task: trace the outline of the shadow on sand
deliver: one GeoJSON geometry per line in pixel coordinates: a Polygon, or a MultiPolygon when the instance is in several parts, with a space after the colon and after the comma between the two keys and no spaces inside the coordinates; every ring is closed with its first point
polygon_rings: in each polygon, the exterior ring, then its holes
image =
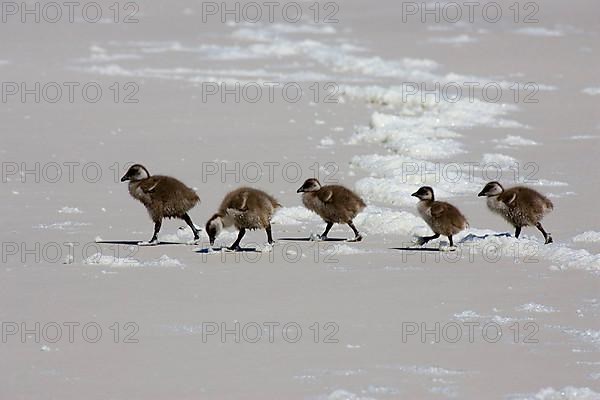
{"type": "Polygon", "coordinates": [[[224,249],[226,254],[227,253],[232,253],[249,252],[253,252],[257,253],[261,252],[259,251],[255,248],[241,248],[235,251],[231,250],[230,250],[226,247],[218,247],[214,248],[204,248],[193,251],[196,253],[203,254],[222,254],[224,249]]]}
{"type": "Polygon", "coordinates": [[[147,242],[142,241],[122,240],[100,240],[95,243],[102,244],[122,245],[131,246],[144,246],[149,247],[165,245],[189,245],[183,242],[178,242],[160,241],[155,244],[150,244],[147,242]]]}
{"type": "MultiPolygon", "coordinates": [[[[468,234],[458,242],[460,244],[472,242],[478,240],[483,240],[489,237],[512,237],[511,233],[500,233],[496,234],[488,234],[482,235],[468,234]]],[[[451,251],[455,251],[457,249],[444,249],[428,247],[416,247],[419,245],[415,245],[415,247],[400,247],[390,248],[390,250],[408,251],[427,252],[451,251]]]]}
{"type": "Polygon", "coordinates": [[[324,240],[318,239],[314,239],[310,237],[306,237],[308,238],[280,238],[277,240],[286,241],[296,241],[311,242],[309,241],[318,242],[336,242],[347,241],[347,239],[345,238],[328,238],[324,240]]]}

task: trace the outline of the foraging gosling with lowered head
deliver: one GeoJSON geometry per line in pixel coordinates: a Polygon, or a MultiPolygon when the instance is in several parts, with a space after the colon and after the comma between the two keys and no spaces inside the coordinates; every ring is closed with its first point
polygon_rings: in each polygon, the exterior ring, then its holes
{"type": "Polygon", "coordinates": [[[542,226],[541,221],[543,217],[552,211],[554,207],[552,202],[546,197],[535,190],[520,186],[510,188],[505,190],[501,184],[495,180],[487,184],[477,196],[487,196],[487,206],[491,211],[499,214],[507,221],[515,227],[515,237],[518,238],[521,232],[522,227],[527,226],[534,226],[544,235],[545,245],[553,242],[551,234],[547,233],[542,226]]]}
{"type": "Polygon", "coordinates": [[[247,230],[262,229],[266,230],[268,243],[273,244],[272,232],[270,223],[272,216],[276,209],[282,206],[275,198],[260,190],[244,187],[235,190],[227,194],[220,205],[218,212],[213,215],[206,223],[206,231],[209,237],[210,245],[214,245],[214,241],[223,228],[234,226],[239,230],[238,236],[234,243],[229,247],[229,250],[237,251],[241,250],[240,242],[247,230]]]}
{"type": "Polygon", "coordinates": [[[447,236],[451,247],[453,247],[453,235],[455,235],[468,227],[468,222],[461,212],[454,206],[446,202],[436,201],[434,195],[433,188],[426,186],[419,188],[421,189],[411,195],[420,199],[417,206],[418,212],[435,234],[434,235],[420,238],[419,244],[423,245],[431,240],[436,239],[441,235],[447,236]]]}
{"type": "Polygon", "coordinates": [[[319,215],[327,224],[325,231],[319,237],[323,240],[327,240],[327,236],[334,223],[347,224],[353,231],[356,236],[348,241],[361,241],[363,237],[354,225],[353,220],[359,212],[363,210],[366,206],[363,200],[351,190],[339,185],[330,185],[322,186],[317,179],[312,178],[306,180],[302,186],[297,190],[297,193],[302,193],[302,200],[305,207],[319,215]]]}
{"type": "Polygon", "coordinates": [[[157,244],[158,240],[157,236],[161,228],[163,218],[178,218],[184,220],[191,229],[194,235],[194,240],[199,240],[199,232],[193,223],[188,213],[200,200],[199,196],[190,188],[178,180],[172,177],[159,175],[151,176],[147,169],[141,164],[136,164],[131,166],[123,177],[121,178],[121,182],[129,181],[128,187],[130,195],[141,202],[146,208],[155,225],[154,232],[149,244],[157,244]]]}

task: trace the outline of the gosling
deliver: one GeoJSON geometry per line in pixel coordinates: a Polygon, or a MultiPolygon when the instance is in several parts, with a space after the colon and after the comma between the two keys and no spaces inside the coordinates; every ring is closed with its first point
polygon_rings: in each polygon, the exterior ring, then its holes
{"type": "Polygon", "coordinates": [[[158,243],[158,235],[164,218],[176,218],[184,220],[191,229],[194,235],[194,240],[199,240],[199,232],[193,223],[187,212],[200,202],[198,195],[194,191],[178,180],[172,177],[159,175],[151,176],[148,171],[143,165],[135,164],[129,168],[126,174],[121,178],[121,182],[129,181],[128,188],[130,195],[141,202],[146,208],[154,224],[154,233],[148,244],[154,245],[158,243]]]}
{"type": "Polygon", "coordinates": [[[447,202],[435,201],[433,189],[427,186],[421,187],[417,192],[411,195],[420,199],[417,206],[418,212],[432,230],[435,235],[419,238],[419,244],[423,245],[431,240],[436,239],[441,235],[448,236],[450,247],[454,247],[453,236],[457,234],[468,227],[468,222],[461,212],[455,207],[447,202]]]}
{"type": "Polygon", "coordinates": [[[272,236],[271,223],[271,218],[276,209],[280,208],[281,204],[274,198],[263,191],[247,187],[243,187],[235,190],[227,194],[223,200],[217,213],[212,216],[206,223],[206,231],[209,236],[210,244],[212,247],[216,238],[224,228],[232,226],[239,230],[238,236],[235,241],[228,249],[233,251],[237,251],[241,250],[240,243],[245,234],[247,229],[265,229],[267,236],[268,243],[272,245],[274,242],[272,236]]]}
{"type": "Polygon", "coordinates": [[[546,244],[553,243],[552,235],[547,233],[542,226],[541,222],[542,218],[553,210],[553,203],[546,197],[535,190],[524,187],[514,187],[505,190],[501,184],[497,181],[493,181],[488,183],[477,196],[487,196],[487,206],[491,211],[499,214],[515,227],[515,237],[518,238],[521,232],[522,227],[527,226],[535,226],[543,235],[546,244]]]}
{"type": "Polygon", "coordinates": [[[349,239],[350,242],[357,242],[363,240],[362,236],[354,225],[353,220],[366,206],[363,200],[352,191],[342,186],[336,185],[330,185],[322,186],[317,179],[312,178],[306,180],[302,186],[297,190],[297,193],[302,193],[302,200],[305,207],[319,215],[327,224],[324,233],[318,237],[322,240],[327,240],[327,236],[334,223],[347,224],[353,231],[355,235],[354,239],[349,239]]]}

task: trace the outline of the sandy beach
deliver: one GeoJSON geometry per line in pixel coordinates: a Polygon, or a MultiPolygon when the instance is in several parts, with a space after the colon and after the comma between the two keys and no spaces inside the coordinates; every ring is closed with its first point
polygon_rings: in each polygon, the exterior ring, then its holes
{"type": "Polygon", "coordinates": [[[271,12],[264,3],[207,2],[77,3],[71,15],[65,5],[29,4],[3,3],[0,35],[2,190],[0,194],[3,220],[0,306],[0,398],[5,399],[530,399],[600,399],[600,228],[597,217],[598,177],[594,163],[600,142],[599,3],[594,1],[497,2],[501,15],[484,2],[471,11],[462,3],[429,3],[433,14],[424,13],[422,2],[352,1],[275,3],[271,12]],[[212,249],[204,231],[197,244],[190,244],[192,233],[182,220],[165,220],[158,238],[164,245],[138,246],[152,236],[152,220],[119,179],[133,162],[145,165],[152,174],[174,176],[195,190],[202,200],[189,214],[202,230],[228,191],[241,186],[257,187],[273,195],[283,206],[272,218],[274,246],[267,245],[264,231],[250,231],[241,243],[248,251],[233,253],[219,250],[235,241],[236,230],[221,233],[212,249]],[[536,228],[527,226],[516,240],[513,227],[486,208],[486,200],[476,195],[492,179],[506,186],[526,185],[548,196],[555,208],[542,222],[555,241],[547,246],[536,228]],[[349,226],[335,225],[330,236],[341,241],[309,241],[325,229],[325,222],[303,206],[298,187],[313,176],[325,184],[341,184],[357,192],[368,206],[353,220],[365,239],[357,244],[342,240],[353,236],[349,226]],[[456,205],[469,220],[469,228],[455,236],[456,250],[448,251],[445,236],[419,247],[414,237],[431,234],[411,194],[424,184],[435,188],[436,198],[456,205]]]}

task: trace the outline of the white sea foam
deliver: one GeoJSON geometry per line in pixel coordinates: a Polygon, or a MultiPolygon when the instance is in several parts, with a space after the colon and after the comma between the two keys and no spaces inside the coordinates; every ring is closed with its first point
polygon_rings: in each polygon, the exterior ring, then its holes
{"type": "MultiPolygon", "coordinates": [[[[480,321],[484,321],[484,323],[492,322],[501,325],[509,325],[517,321],[530,319],[528,318],[518,318],[510,316],[500,315],[495,314],[487,315],[481,315],[471,310],[466,310],[459,313],[456,313],[453,315],[457,320],[465,322],[469,322],[477,320],[480,321]]],[[[494,311],[498,311],[495,308],[494,311]]]]}
{"type": "MultiPolygon", "coordinates": [[[[430,60],[403,59],[399,61],[392,61],[384,60],[379,57],[360,56],[355,54],[363,50],[349,44],[328,44],[314,40],[295,40],[287,35],[299,32],[303,33],[309,31],[313,33],[333,33],[333,28],[329,27],[324,28],[305,25],[291,26],[277,25],[269,26],[237,29],[233,31],[232,38],[236,40],[242,40],[253,43],[241,46],[237,45],[230,46],[224,45],[186,45],[179,42],[130,42],[120,43],[110,42],[116,46],[126,47],[127,52],[119,51],[123,54],[133,54],[137,51],[143,54],[158,54],[168,52],[188,52],[197,53],[208,58],[218,60],[251,59],[270,58],[274,57],[281,58],[302,56],[330,68],[337,73],[349,72],[356,73],[371,77],[401,77],[421,81],[425,79],[433,80],[436,76],[429,72],[437,67],[436,63],[430,60]]],[[[111,54],[95,51],[96,56],[107,60],[111,54]]],[[[132,68],[123,67],[119,69],[113,68],[112,73],[119,72],[124,73],[132,68]]],[[[148,77],[169,79],[167,75],[154,74],[148,77]]],[[[138,69],[137,73],[150,73],[150,68],[138,69]]],[[[346,77],[351,80],[355,79],[354,74],[346,77]]],[[[93,68],[87,72],[96,72],[93,68]]],[[[170,79],[178,79],[171,75],[170,79]]],[[[171,70],[174,68],[163,68],[171,70]]]]}
{"type": "Polygon", "coordinates": [[[340,89],[342,93],[352,98],[361,99],[371,103],[393,106],[401,117],[418,117],[422,120],[415,122],[429,129],[438,128],[454,129],[463,128],[471,128],[479,126],[487,126],[507,128],[524,128],[518,122],[500,118],[518,109],[513,105],[486,102],[475,99],[462,98],[456,102],[444,101],[443,97],[437,99],[433,96],[423,96],[421,92],[413,93],[405,87],[399,86],[384,87],[371,85],[365,86],[342,85],[340,89]]]}
{"type": "MultiPolygon", "coordinates": [[[[387,60],[377,56],[364,55],[365,50],[348,43],[320,41],[309,39],[295,39],[294,33],[311,33],[328,35],[335,32],[335,27],[319,27],[308,24],[289,25],[275,24],[267,25],[245,26],[232,32],[230,38],[237,42],[241,40],[249,44],[223,44],[219,45],[209,44],[183,44],[177,41],[108,42],[111,46],[118,47],[118,53],[111,54],[102,48],[93,48],[91,59],[95,57],[100,62],[115,60],[121,60],[146,54],[159,54],[167,52],[187,52],[199,54],[201,57],[216,60],[261,59],[303,57],[328,68],[335,74],[336,81],[360,81],[366,79],[373,80],[377,78],[397,78],[407,82],[479,82],[483,84],[492,81],[481,77],[453,74],[441,75],[435,72],[439,65],[432,60],[404,58],[399,60],[387,60]]],[[[162,74],[152,73],[153,68],[133,68],[125,66],[118,68],[111,68],[110,73],[128,73],[123,76],[142,76],[152,78],[176,80],[187,78],[178,75],[177,71],[188,67],[163,67],[162,70],[169,70],[171,74],[162,74]]],[[[510,88],[515,83],[506,81],[498,82],[504,88],[510,88]]],[[[94,73],[108,72],[107,70],[92,68],[83,70],[94,73]]],[[[465,37],[459,36],[454,42],[465,42],[465,37]]],[[[274,75],[286,75],[281,71],[269,71],[274,75]]],[[[318,73],[305,69],[303,73],[310,75],[318,73]]],[[[207,77],[201,76],[202,81],[212,81],[207,77]]],[[[160,58],[160,65],[164,65],[164,58],[160,58]]]]}
{"type": "Polygon", "coordinates": [[[600,400],[600,393],[594,391],[586,387],[579,388],[571,386],[568,386],[557,390],[551,387],[542,389],[534,394],[521,394],[507,397],[512,400],[600,400]]]}
{"type": "Polygon", "coordinates": [[[88,57],[82,58],[77,61],[88,63],[93,63],[100,62],[98,63],[111,62],[125,60],[138,60],[142,58],[141,56],[136,54],[118,53],[113,54],[99,53],[93,53],[88,57]]]}
{"type": "Polygon", "coordinates": [[[483,318],[483,317],[474,311],[470,310],[466,310],[459,313],[454,314],[455,318],[461,321],[470,321],[476,319],[483,318]]]}
{"type": "Polygon", "coordinates": [[[572,240],[575,242],[600,242],[600,232],[592,231],[587,231],[583,233],[575,236],[572,240]]]}
{"type": "Polygon", "coordinates": [[[546,194],[548,198],[562,198],[568,196],[572,196],[576,195],[576,193],[571,191],[565,191],[567,192],[555,193],[548,193],[546,194]]]}
{"type": "Polygon", "coordinates": [[[437,198],[444,198],[459,195],[469,195],[476,194],[485,183],[481,178],[473,176],[468,170],[468,166],[457,164],[446,164],[423,161],[399,155],[366,155],[362,156],[355,156],[351,161],[351,166],[369,171],[372,176],[361,179],[355,185],[358,192],[369,199],[393,205],[415,206],[415,199],[410,195],[421,186],[426,185],[434,186],[437,198]]]}
{"type": "Polygon", "coordinates": [[[91,53],[89,57],[78,59],[78,61],[83,62],[91,63],[98,62],[109,62],[123,60],[137,60],[142,58],[140,55],[132,53],[109,53],[107,49],[96,45],[92,45],[89,49],[91,53]]]}
{"type": "Polygon", "coordinates": [[[274,24],[270,24],[269,27],[272,31],[276,32],[292,34],[303,34],[307,33],[312,34],[323,34],[328,35],[335,34],[336,30],[333,26],[329,25],[321,26],[323,25],[305,24],[286,24],[276,23],[274,24]]]}
{"type": "Polygon", "coordinates": [[[564,35],[563,31],[556,29],[551,29],[543,27],[529,27],[525,28],[522,28],[515,30],[516,33],[525,35],[543,37],[559,37],[564,35]]]}
{"type": "Polygon", "coordinates": [[[433,25],[428,24],[426,27],[427,30],[433,32],[449,32],[453,30],[453,26],[449,26],[437,24],[433,24],[433,25]]]}
{"type": "Polygon", "coordinates": [[[387,386],[375,385],[368,385],[366,389],[366,392],[370,394],[384,396],[396,396],[400,394],[400,390],[396,388],[387,386]]]}
{"type": "Polygon", "coordinates": [[[355,222],[360,228],[360,230],[368,234],[397,235],[412,235],[413,231],[415,227],[421,225],[422,221],[413,214],[408,212],[395,210],[373,206],[368,206],[363,212],[357,215],[355,222]]]}
{"type": "Polygon", "coordinates": [[[327,147],[335,145],[335,140],[328,136],[327,136],[320,140],[320,145],[324,147],[327,147]]]}
{"type": "Polygon", "coordinates": [[[127,76],[125,77],[141,76],[141,73],[126,69],[116,64],[112,64],[108,65],[104,65],[102,66],[96,65],[90,67],[84,68],[83,67],[83,71],[88,72],[93,74],[97,74],[109,76],[127,76]]]}
{"type": "MultiPolygon", "coordinates": [[[[436,68],[437,64],[430,60],[404,59],[400,61],[390,61],[377,57],[358,56],[354,54],[362,49],[349,45],[330,45],[314,40],[292,40],[281,36],[282,30],[276,26],[274,27],[262,27],[258,29],[245,28],[236,30],[231,34],[234,38],[249,41],[256,41],[264,43],[247,46],[254,55],[263,57],[272,56],[283,57],[297,55],[302,55],[331,68],[337,72],[357,72],[364,75],[382,77],[411,77],[415,79],[430,79],[436,77],[428,71],[436,68]]],[[[295,29],[307,29],[297,27],[295,29]]]]}
{"type": "Polygon", "coordinates": [[[121,258],[109,255],[104,255],[100,253],[98,253],[86,258],[83,262],[84,264],[93,265],[98,265],[114,267],[181,267],[184,265],[178,260],[165,255],[163,255],[157,259],[141,261],[131,257],[127,257],[121,258]]]}
{"type": "MultiPolygon", "coordinates": [[[[225,248],[230,246],[237,238],[238,232],[234,230],[230,230],[226,229],[227,230],[223,230],[215,240],[214,247],[219,248],[225,249],[225,248]]],[[[244,247],[244,242],[242,242],[241,246],[244,247]]]]}
{"type": "Polygon", "coordinates": [[[420,159],[439,159],[448,158],[464,152],[461,143],[451,138],[460,136],[456,133],[446,129],[432,126],[424,126],[425,117],[419,118],[403,118],[398,116],[376,112],[371,116],[371,129],[364,129],[356,133],[350,140],[349,144],[368,143],[381,143],[388,149],[396,153],[420,159]]]}
{"type": "Polygon", "coordinates": [[[475,38],[466,34],[462,34],[457,36],[448,36],[436,37],[428,39],[428,42],[433,43],[446,44],[459,45],[478,42],[478,39],[475,38]]]}
{"type": "Polygon", "coordinates": [[[337,389],[326,397],[326,400],[375,400],[371,397],[366,397],[341,389],[337,389]]]}
{"type": "Polygon", "coordinates": [[[582,90],[582,92],[591,96],[595,96],[600,95],[600,87],[590,87],[582,90]]]}
{"type": "Polygon", "coordinates": [[[58,213],[63,214],[82,214],[83,212],[79,209],[76,207],[72,207],[64,206],[66,207],[62,207],[58,212],[58,213]]]}
{"type": "Polygon", "coordinates": [[[484,154],[483,153],[482,162],[485,165],[496,165],[503,169],[506,169],[517,165],[517,160],[510,156],[502,154],[494,153],[488,153],[484,154]]]}
{"type": "Polygon", "coordinates": [[[496,139],[492,141],[498,144],[497,148],[498,147],[513,146],[515,147],[520,146],[534,146],[539,144],[532,140],[523,138],[523,137],[515,135],[509,135],[502,139],[496,139]]]}
{"type": "MultiPolygon", "coordinates": [[[[194,236],[192,231],[189,227],[185,226],[186,227],[181,227],[176,230],[175,233],[170,233],[164,232],[159,235],[159,240],[161,241],[179,243],[189,243],[193,241],[194,236]]],[[[205,239],[208,240],[208,236],[204,235],[205,239]]],[[[200,230],[202,230],[201,227],[195,226],[200,230]]]]}
{"type": "Polygon", "coordinates": [[[449,369],[438,366],[430,366],[408,365],[382,365],[380,368],[397,370],[406,373],[420,375],[441,377],[446,376],[455,376],[462,375],[466,374],[466,371],[462,370],[449,369]]]}
{"type": "MultiPolygon", "coordinates": [[[[356,182],[355,187],[358,193],[370,200],[398,206],[416,207],[417,201],[412,195],[422,184],[407,184],[405,180],[400,177],[392,178],[366,177],[356,182]]],[[[454,185],[447,182],[439,181],[436,186],[436,197],[442,199],[450,197],[460,192],[462,185],[454,185]]],[[[472,185],[467,189],[470,191],[476,191],[476,186],[472,185]]]]}
{"type": "MultiPolygon", "coordinates": [[[[405,98],[401,88],[383,88],[375,86],[363,87],[346,86],[342,89],[346,95],[355,98],[362,98],[370,102],[397,108],[398,115],[377,112],[373,113],[368,127],[359,128],[348,140],[348,145],[367,144],[380,144],[394,155],[367,155],[357,156],[352,159],[352,165],[369,172],[371,176],[358,181],[355,186],[361,194],[370,199],[396,205],[409,205],[414,204],[409,195],[419,186],[426,183],[433,183],[441,198],[453,194],[473,193],[476,187],[484,183],[480,181],[474,183],[469,173],[457,172],[452,176],[443,176],[447,166],[430,160],[451,158],[465,151],[460,141],[461,135],[455,130],[482,125],[513,127],[519,126],[517,122],[502,120],[503,116],[515,108],[476,101],[472,102],[460,101],[455,103],[445,102],[437,102],[433,99],[423,102],[419,99],[411,97],[405,98]],[[439,174],[424,174],[420,171],[439,171],[439,174]]],[[[489,160],[502,161],[502,167],[509,161],[515,163],[514,159],[505,157],[500,160],[496,157],[488,156],[489,160]]]]}
{"type": "Polygon", "coordinates": [[[59,222],[47,224],[40,224],[33,227],[39,229],[58,230],[66,230],[78,228],[92,225],[89,223],[78,222],[70,221],[66,221],[62,222],[59,222]]]}
{"type": "Polygon", "coordinates": [[[504,257],[509,257],[520,263],[528,263],[537,262],[541,259],[545,259],[553,264],[551,269],[556,270],[573,270],[600,271],[600,254],[593,254],[583,249],[574,249],[562,244],[557,243],[546,245],[542,242],[535,239],[530,239],[526,236],[516,239],[514,237],[500,236],[495,235],[493,231],[470,228],[467,235],[461,241],[463,246],[470,246],[468,251],[472,251],[478,254],[489,253],[491,248],[494,250],[494,254],[498,254],[504,257]]]}
{"type": "Polygon", "coordinates": [[[434,394],[443,396],[447,398],[454,398],[458,397],[458,392],[457,387],[453,385],[454,386],[434,386],[430,388],[429,387],[429,392],[434,394]]]}
{"type": "Polygon", "coordinates": [[[582,134],[578,135],[574,135],[563,138],[566,140],[594,140],[599,138],[599,136],[595,135],[585,134],[582,134]]]}
{"type": "Polygon", "coordinates": [[[332,245],[325,248],[323,252],[325,256],[333,256],[333,257],[341,255],[349,255],[366,254],[371,252],[369,251],[346,244],[342,244],[332,243],[332,245]]]}
{"type": "MultiPolygon", "coordinates": [[[[362,212],[358,214],[354,220],[355,224],[359,227],[361,232],[368,234],[403,235],[412,235],[414,228],[423,224],[422,220],[409,212],[396,210],[369,205],[362,212]]],[[[296,207],[284,207],[278,210],[272,219],[272,223],[280,225],[303,226],[308,223],[317,224],[323,223],[320,217],[316,214],[304,207],[298,206],[296,207]]]]}
{"type": "Polygon", "coordinates": [[[559,181],[555,181],[543,179],[533,179],[533,180],[523,177],[523,182],[526,183],[530,184],[534,186],[552,186],[557,187],[564,186],[568,186],[568,183],[559,181]]]}
{"type": "Polygon", "coordinates": [[[312,223],[321,221],[320,217],[316,214],[304,207],[300,206],[293,207],[283,207],[277,210],[275,214],[272,219],[272,223],[275,225],[303,225],[307,223],[314,222],[312,223]]]}
{"type": "MultiPolygon", "coordinates": [[[[211,82],[222,84],[240,85],[249,84],[264,84],[275,81],[282,82],[311,82],[332,79],[332,77],[324,74],[309,71],[293,72],[272,72],[262,69],[238,70],[225,69],[213,70],[182,67],[164,68],[126,68],[117,64],[106,64],[104,65],[93,65],[88,67],[76,68],[85,72],[108,76],[117,76],[160,79],[167,80],[178,80],[187,81],[196,84],[200,84],[211,82]]],[[[265,85],[264,91],[269,90],[265,85]]]]}
{"type": "Polygon", "coordinates": [[[559,327],[563,332],[568,334],[584,342],[591,344],[595,346],[600,346],[600,330],[590,329],[583,329],[585,330],[571,328],[567,327],[559,327]]]}
{"type": "Polygon", "coordinates": [[[516,311],[532,312],[539,313],[553,313],[558,311],[553,307],[535,303],[528,303],[522,305],[515,308],[516,311]]]}

